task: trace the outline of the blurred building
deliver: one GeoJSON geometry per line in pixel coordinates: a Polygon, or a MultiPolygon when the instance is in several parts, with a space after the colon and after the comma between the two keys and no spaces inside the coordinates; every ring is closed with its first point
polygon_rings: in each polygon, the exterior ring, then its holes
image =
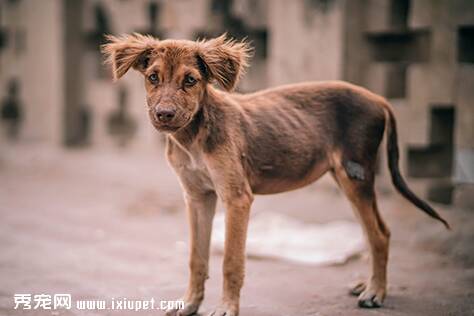
{"type": "MultiPolygon", "coordinates": [[[[419,180],[415,182],[425,195],[438,202],[474,205],[474,3],[470,0],[172,0],[164,1],[136,0],[0,0],[0,107],[8,109],[2,112],[0,145],[3,151],[14,143],[41,143],[57,146],[148,148],[162,145],[159,134],[152,130],[145,113],[143,81],[138,74],[131,72],[116,84],[112,84],[109,70],[103,66],[99,49],[104,33],[118,34],[133,32],[149,33],[161,38],[182,38],[193,39],[218,35],[226,31],[232,36],[251,40],[255,49],[252,64],[239,89],[243,91],[253,91],[275,85],[310,80],[343,79],[362,85],[387,97],[395,107],[399,121],[400,141],[404,173],[419,180]]],[[[386,169],[384,165],[380,172],[386,179],[386,169]]]]}

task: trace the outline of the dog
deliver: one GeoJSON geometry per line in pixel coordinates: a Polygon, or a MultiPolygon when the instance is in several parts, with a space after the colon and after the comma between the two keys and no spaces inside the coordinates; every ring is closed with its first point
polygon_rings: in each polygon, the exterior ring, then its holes
{"type": "Polygon", "coordinates": [[[198,41],[178,40],[161,40],[135,33],[118,37],[107,36],[108,42],[101,47],[111,66],[114,80],[120,79],[131,67],[144,76],[148,114],[153,126],[167,136],[167,159],[179,178],[186,202],[190,228],[190,276],[187,290],[183,298],[185,305],[183,309],[167,310],[167,315],[190,315],[197,312],[204,297],[204,287],[208,274],[209,245],[217,198],[221,200],[226,208],[226,227],[223,263],[223,291],[221,304],[210,314],[216,316],[236,316],[239,312],[239,298],[244,279],[246,238],[250,209],[255,194],[273,194],[300,188],[314,182],[328,171],[352,204],[365,231],[371,254],[371,272],[369,278],[352,289],[352,293],[358,296],[358,306],[367,308],[380,307],[386,294],[387,266],[390,232],[379,213],[374,188],[375,169],[378,149],[384,135],[387,134],[387,158],[393,184],[400,193],[417,207],[449,228],[448,223],[431,207],[411,191],[399,171],[396,121],[392,108],[385,99],[361,87],[341,81],[311,82],[283,86],[248,94],[231,93],[247,66],[252,51],[248,43],[227,38],[226,34],[216,38],[198,41]]]}

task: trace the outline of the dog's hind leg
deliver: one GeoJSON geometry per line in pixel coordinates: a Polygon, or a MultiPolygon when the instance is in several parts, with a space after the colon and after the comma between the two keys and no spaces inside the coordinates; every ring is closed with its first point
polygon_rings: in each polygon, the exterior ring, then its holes
{"type": "Polygon", "coordinates": [[[335,164],[333,171],[333,176],[350,201],[363,227],[370,248],[371,260],[371,271],[370,276],[366,282],[358,284],[353,290],[353,294],[359,294],[358,305],[367,308],[380,307],[384,299],[386,292],[387,266],[390,232],[380,216],[378,209],[374,188],[374,173],[371,169],[372,164],[363,166],[359,165],[357,169],[357,176],[352,175],[353,170],[346,168],[346,165],[340,161],[335,164]]]}

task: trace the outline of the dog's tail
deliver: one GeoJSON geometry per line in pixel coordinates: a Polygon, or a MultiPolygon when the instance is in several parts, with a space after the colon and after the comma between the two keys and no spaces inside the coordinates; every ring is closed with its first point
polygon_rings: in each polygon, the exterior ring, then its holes
{"type": "Polygon", "coordinates": [[[384,107],[386,111],[387,123],[387,155],[388,165],[391,175],[392,181],[395,187],[400,193],[404,197],[411,202],[421,210],[433,218],[437,219],[445,225],[447,229],[450,229],[448,222],[444,219],[427,203],[414,194],[408,186],[401,174],[399,168],[399,150],[398,146],[396,122],[392,108],[388,103],[384,103],[384,107]]]}

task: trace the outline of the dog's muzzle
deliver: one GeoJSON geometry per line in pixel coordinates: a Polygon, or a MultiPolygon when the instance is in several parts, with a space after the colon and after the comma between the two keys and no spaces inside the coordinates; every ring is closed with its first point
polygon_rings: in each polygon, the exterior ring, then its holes
{"type": "Polygon", "coordinates": [[[158,109],[155,113],[155,117],[158,122],[163,123],[167,123],[171,122],[176,115],[176,111],[171,109],[158,109]]]}

